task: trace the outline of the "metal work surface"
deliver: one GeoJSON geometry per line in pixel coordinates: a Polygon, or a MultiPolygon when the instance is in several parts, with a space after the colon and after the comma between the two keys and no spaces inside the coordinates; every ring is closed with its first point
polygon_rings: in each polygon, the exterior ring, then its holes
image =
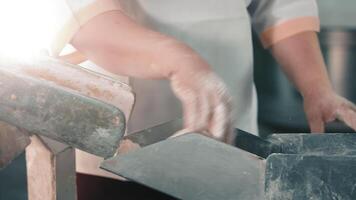
{"type": "Polygon", "coordinates": [[[259,137],[243,131],[236,129],[236,139],[235,146],[239,148],[249,152],[260,156],[266,158],[273,153],[293,154],[314,155],[334,155],[343,156],[352,155],[356,156],[356,134],[352,133],[344,133],[308,134],[276,134],[270,135],[267,139],[263,139],[259,137]]]}
{"type": "Polygon", "coordinates": [[[290,155],[274,154],[267,159],[266,170],[266,200],[304,200],[308,199],[319,200],[356,200],[356,195],[355,187],[356,183],[356,157],[352,156],[318,156],[296,155],[290,155]]]}
{"type": "Polygon", "coordinates": [[[65,143],[93,154],[104,157],[111,157],[116,151],[118,142],[124,134],[125,128],[125,119],[123,114],[118,108],[78,94],[68,92],[51,84],[31,78],[0,70],[1,89],[0,90],[0,119],[11,124],[22,128],[32,133],[40,134],[65,143]]]}
{"type": "Polygon", "coordinates": [[[242,199],[259,200],[263,197],[264,185],[264,181],[263,176],[265,167],[265,163],[261,158],[249,153],[198,134],[190,134],[166,140],[107,160],[103,162],[102,168],[119,175],[142,184],[146,185],[180,199],[201,200],[215,200],[219,199],[230,200],[242,199]]]}
{"type": "Polygon", "coordinates": [[[161,191],[180,199],[206,200],[215,199],[284,200],[288,199],[299,200],[311,199],[320,200],[348,200],[355,199],[354,185],[356,185],[356,134],[274,134],[265,140],[245,132],[236,130],[238,149],[200,135],[190,134],[166,140],[116,156],[103,162],[102,168],[126,178],[161,191]],[[257,154],[267,158],[267,161],[253,155],[257,154]],[[254,154],[243,151],[239,147],[249,152],[254,154]]]}
{"type": "Polygon", "coordinates": [[[343,156],[352,155],[356,156],[356,133],[342,133],[344,134],[337,133],[333,134],[329,133],[327,134],[272,134],[267,140],[280,146],[282,153],[287,154],[293,154],[316,155],[334,155],[343,156]]]}

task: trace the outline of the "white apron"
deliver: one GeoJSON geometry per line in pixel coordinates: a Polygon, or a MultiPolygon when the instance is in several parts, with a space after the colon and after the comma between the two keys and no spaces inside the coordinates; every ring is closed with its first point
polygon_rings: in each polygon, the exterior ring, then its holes
{"type": "MultiPolygon", "coordinates": [[[[234,98],[234,105],[237,117],[235,127],[257,134],[257,105],[256,94],[253,81],[253,67],[251,31],[250,19],[246,8],[247,4],[245,0],[119,0],[125,12],[130,16],[140,23],[157,31],[170,35],[187,44],[199,53],[213,68],[216,73],[222,77],[234,98]]],[[[136,103],[130,120],[128,126],[128,133],[144,129],[176,118],[181,117],[181,107],[179,102],[172,92],[168,81],[130,79],[130,82],[136,94],[136,103]]],[[[92,174],[109,177],[114,177],[96,168],[101,163],[99,159],[82,152],[77,154],[77,171],[83,173],[92,174]]]]}

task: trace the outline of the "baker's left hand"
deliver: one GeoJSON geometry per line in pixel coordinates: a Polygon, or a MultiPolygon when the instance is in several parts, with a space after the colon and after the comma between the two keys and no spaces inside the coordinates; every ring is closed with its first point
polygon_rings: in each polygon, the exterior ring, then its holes
{"type": "Polygon", "coordinates": [[[336,120],[340,120],[353,129],[356,130],[356,106],[352,103],[344,98],[340,96],[331,90],[326,90],[322,92],[316,92],[306,96],[304,96],[304,108],[310,128],[312,133],[325,133],[325,124],[336,120]]]}

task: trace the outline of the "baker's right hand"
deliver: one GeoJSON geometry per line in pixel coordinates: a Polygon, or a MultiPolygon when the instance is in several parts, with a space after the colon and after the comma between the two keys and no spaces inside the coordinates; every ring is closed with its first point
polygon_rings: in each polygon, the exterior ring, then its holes
{"type": "Polygon", "coordinates": [[[232,128],[233,114],[232,98],[222,80],[213,72],[208,68],[193,67],[188,69],[183,67],[179,71],[171,76],[171,86],[177,97],[181,100],[183,107],[184,129],[178,132],[175,136],[191,132],[197,132],[227,143],[232,143],[232,128]]]}
{"type": "Polygon", "coordinates": [[[232,114],[231,98],[222,80],[214,74],[207,63],[191,48],[185,44],[169,36],[159,33],[137,23],[119,10],[104,13],[95,17],[83,25],[80,30],[76,33],[71,42],[74,47],[95,63],[109,71],[120,75],[148,79],[167,79],[171,81],[171,85],[177,97],[181,100],[184,111],[184,129],[181,133],[193,132],[202,133],[219,140],[226,142],[230,142],[232,133],[232,114]]]}

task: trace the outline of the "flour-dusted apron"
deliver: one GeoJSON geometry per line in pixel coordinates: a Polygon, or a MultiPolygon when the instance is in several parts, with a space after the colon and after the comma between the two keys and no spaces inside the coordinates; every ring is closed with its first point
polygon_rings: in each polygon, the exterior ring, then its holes
{"type": "MultiPolygon", "coordinates": [[[[118,0],[122,5],[124,11],[138,22],[150,28],[174,37],[187,44],[198,52],[201,56],[207,60],[217,74],[219,74],[228,86],[230,91],[234,98],[234,105],[237,117],[235,126],[239,128],[253,133],[257,133],[257,105],[256,94],[253,81],[253,65],[252,50],[251,29],[249,16],[246,8],[248,4],[245,0],[118,0]]],[[[148,80],[130,79],[130,82],[136,94],[136,102],[133,113],[128,125],[128,133],[150,127],[176,118],[181,117],[181,107],[179,102],[172,92],[168,81],[148,80]]],[[[83,173],[115,178],[117,177],[98,169],[99,164],[102,159],[83,152],[77,152],[77,171],[83,173]]]]}
{"type": "MultiPolygon", "coordinates": [[[[203,58],[207,60],[217,74],[220,75],[228,86],[234,98],[234,104],[237,119],[235,125],[236,127],[253,133],[257,133],[257,104],[253,80],[253,64],[250,19],[246,8],[249,1],[241,0],[119,0],[125,12],[130,16],[140,23],[159,32],[172,36],[181,41],[186,43],[200,54],[203,58]]],[[[181,116],[180,104],[173,94],[167,81],[156,81],[132,79],[131,83],[137,95],[136,104],[129,125],[129,132],[140,130],[181,116]]]]}

